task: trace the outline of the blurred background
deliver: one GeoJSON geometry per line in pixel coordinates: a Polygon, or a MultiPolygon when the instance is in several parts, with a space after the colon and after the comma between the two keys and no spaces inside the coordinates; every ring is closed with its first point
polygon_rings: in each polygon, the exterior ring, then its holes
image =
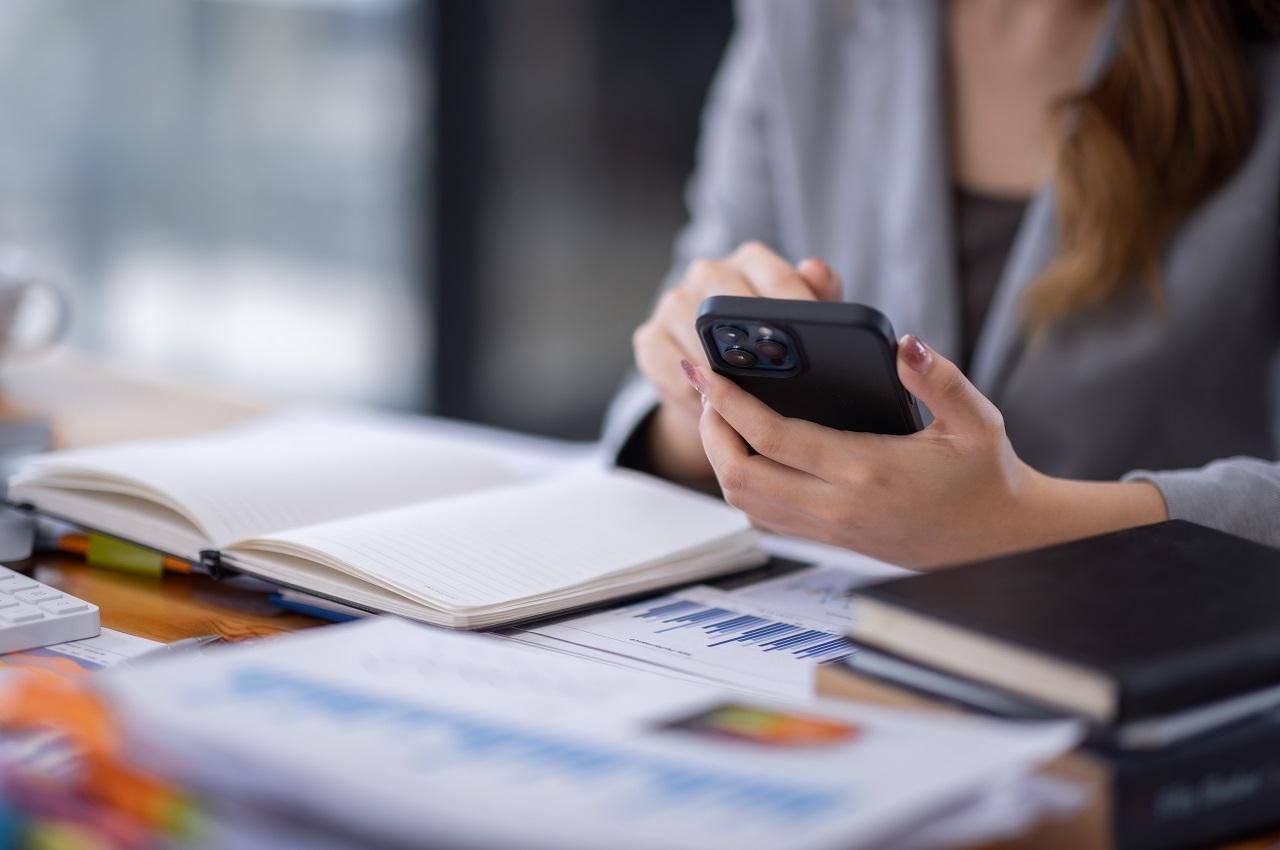
{"type": "Polygon", "coordinates": [[[669,262],[671,239],[684,220],[683,185],[691,170],[701,104],[732,25],[727,0],[116,0],[3,0],[0,20],[0,245],[26,248],[55,269],[77,302],[71,337],[74,346],[190,382],[444,414],[563,437],[594,438],[608,398],[630,364],[630,332],[643,318],[669,262]]]}

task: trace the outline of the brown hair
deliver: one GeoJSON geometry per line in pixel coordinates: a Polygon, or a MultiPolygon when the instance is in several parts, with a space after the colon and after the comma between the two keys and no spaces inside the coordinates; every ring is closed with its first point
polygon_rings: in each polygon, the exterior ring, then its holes
{"type": "Polygon", "coordinates": [[[1059,253],[1026,293],[1025,308],[1032,327],[1042,327],[1059,318],[1103,304],[1128,288],[1145,284],[1160,304],[1159,257],[1173,231],[1236,171],[1247,155],[1254,136],[1255,106],[1245,51],[1247,42],[1276,32],[1280,21],[1279,0],[1134,0],[1118,54],[1109,68],[1087,89],[1058,104],[1064,132],[1057,154],[1055,180],[1059,233],[1059,253]]]}

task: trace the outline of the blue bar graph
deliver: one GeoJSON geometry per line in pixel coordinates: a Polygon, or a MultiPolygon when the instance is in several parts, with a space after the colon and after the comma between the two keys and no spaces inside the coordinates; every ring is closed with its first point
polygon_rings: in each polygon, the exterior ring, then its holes
{"type": "Polygon", "coordinates": [[[639,605],[632,617],[655,624],[654,635],[681,630],[699,630],[706,635],[708,648],[732,645],[744,645],[754,647],[764,652],[785,652],[797,658],[826,662],[846,657],[854,653],[854,646],[844,637],[835,633],[739,612],[724,607],[707,605],[693,601],[665,597],[639,605]]]}

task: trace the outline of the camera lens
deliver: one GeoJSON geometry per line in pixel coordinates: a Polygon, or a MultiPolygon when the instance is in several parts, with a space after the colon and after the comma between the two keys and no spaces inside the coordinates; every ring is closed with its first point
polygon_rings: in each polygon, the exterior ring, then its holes
{"type": "Polygon", "coordinates": [[[742,330],[736,327],[726,325],[722,325],[715,328],[713,332],[715,338],[720,344],[728,346],[740,346],[746,339],[746,333],[742,330]]]}
{"type": "Polygon", "coordinates": [[[753,366],[756,362],[756,356],[744,348],[734,347],[725,351],[722,355],[726,362],[734,366],[746,368],[753,366]]]}
{"type": "Polygon", "coordinates": [[[766,338],[758,340],[755,344],[756,352],[761,356],[773,360],[784,358],[787,353],[787,347],[782,343],[773,339],[766,338]]]}

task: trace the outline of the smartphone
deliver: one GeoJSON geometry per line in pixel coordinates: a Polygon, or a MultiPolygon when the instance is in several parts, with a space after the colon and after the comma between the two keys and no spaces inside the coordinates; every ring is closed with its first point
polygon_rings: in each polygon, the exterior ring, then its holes
{"type": "Polygon", "coordinates": [[[783,416],[805,419],[834,429],[895,435],[911,434],[923,428],[918,405],[898,379],[896,365],[896,338],[889,321],[878,309],[858,304],[724,296],[713,296],[703,301],[695,325],[713,371],[735,382],[783,416]]]}

